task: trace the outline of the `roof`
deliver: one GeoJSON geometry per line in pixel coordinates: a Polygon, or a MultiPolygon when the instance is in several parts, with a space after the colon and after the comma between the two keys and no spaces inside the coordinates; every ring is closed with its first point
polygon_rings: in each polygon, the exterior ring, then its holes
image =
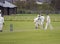
{"type": "Polygon", "coordinates": [[[38,4],[43,4],[43,2],[37,2],[39,1],[35,2],[38,4]]]}
{"type": "Polygon", "coordinates": [[[3,3],[0,2],[0,6],[3,6],[3,3]]]}
{"type": "Polygon", "coordinates": [[[35,0],[39,2],[44,2],[44,0],[35,0]]]}
{"type": "Polygon", "coordinates": [[[17,7],[15,5],[7,1],[5,1],[5,4],[4,2],[3,7],[7,7],[12,8],[17,7]]]}

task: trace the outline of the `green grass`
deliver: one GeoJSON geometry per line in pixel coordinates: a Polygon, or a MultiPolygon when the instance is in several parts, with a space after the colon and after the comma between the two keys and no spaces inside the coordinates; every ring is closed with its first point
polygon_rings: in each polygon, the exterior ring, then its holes
{"type": "Polygon", "coordinates": [[[24,31],[20,32],[11,32],[7,33],[9,32],[1,33],[0,34],[0,43],[3,44],[60,44],[60,33],[56,31],[51,31],[53,32],[49,31],[45,32],[46,31],[24,31]]]}
{"type": "MultiPolygon", "coordinates": [[[[35,19],[38,14],[17,14],[17,15],[5,16],[4,15],[5,20],[7,20],[14,21],[12,20],[17,21],[15,20],[20,21],[33,21],[34,17],[35,19]]],[[[60,21],[59,18],[60,20],[60,14],[50,14],[51,20],[54,21],[60,21]]],[[[46,17],[46,15],[44,13],[43,15],[46,17]]]]}
{"type": "MultiPolygon", "coordinates": [[[[52,22],[53,30],[51,30],[48,28],[45,32],[44,30],[40,28],[37,30],[35,28],[33,20],[37,15],[36,13],[36,15],[32,14],[27,14],[29,15],[22,14],[24,15],[18,15],[14,16],[16,15],[8,16],[4,16],[5,20],[5,24],[3,28],[3,32],[0,32],[0,44],[60,44],[60,22],[56,22],[58,21],[60,21],[59,19],[60,17],[60,15],[56,14],[58,15],[53,14],[55,15],[50,15],[51,17],[52,22]],[[10,24],[13,24],[13,32],[10,32],[10,24]],[[19,20],[19,21],[16,20],[20,19],[19,20]],[[8,17],[8,21],[7,19],[8,17]],[[56,17],[56,21],[55,19],[56,17]],[[15,20],[15,18],[16,18],[16,19],[15,20]],[[13,21],[10,21],[11,20],[13,21]]],[[[46,16],[45,15],[45,17],[46,17],[46,16]]]]}

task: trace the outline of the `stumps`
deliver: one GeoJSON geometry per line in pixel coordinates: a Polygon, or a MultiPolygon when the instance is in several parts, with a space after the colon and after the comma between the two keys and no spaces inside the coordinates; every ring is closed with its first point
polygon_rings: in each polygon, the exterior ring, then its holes
{"type": "Polygon", "coordinates": [[[13,30],[13,24],[10,24],[10,32],[14,31],[13,30]]]}

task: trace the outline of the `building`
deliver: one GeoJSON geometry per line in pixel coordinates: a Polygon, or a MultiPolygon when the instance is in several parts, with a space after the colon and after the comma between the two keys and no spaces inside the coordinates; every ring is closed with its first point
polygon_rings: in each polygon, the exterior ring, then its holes
{"type": "Polygon", "coordinates": [[[5,15],[16,14],[17,12],[17,7],[13,4],[9,2],[4,0],[0,0],[0,9],[2,12],[2,16],[5,15]]]}

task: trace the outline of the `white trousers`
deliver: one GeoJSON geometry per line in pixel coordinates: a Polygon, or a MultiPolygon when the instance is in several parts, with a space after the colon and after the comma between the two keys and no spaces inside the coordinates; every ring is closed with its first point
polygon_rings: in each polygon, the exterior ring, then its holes
{"type": "Polygon", "coordinates": [[[51,24],[49,23],[51,22],[47,22],[45,28],[46,31],[48,27],[49,26],[51,30],[53,29],[51,24]]]}
{"type": "Polygon", "coordinates": [[[37,30],[39,23],[39,22],[35,22],[35,26],[37,30]]]}
{"type": "Polygon", "coordinates": [[[41,27],[43,30],[44,26],[44,22],[41,22],[41,27]]]}
{"type": "Polygon", "coordinates": [[[44,22],[35,22],[35,26],[37,30],[38,26],[41,26],[42,30],[44,27],[44,22]]]}
{"type": "Polygon", "coordinates": [[[1,24],[0,22],[0,30],[2,30],[3,26],[2,22],[1,24]]]}

